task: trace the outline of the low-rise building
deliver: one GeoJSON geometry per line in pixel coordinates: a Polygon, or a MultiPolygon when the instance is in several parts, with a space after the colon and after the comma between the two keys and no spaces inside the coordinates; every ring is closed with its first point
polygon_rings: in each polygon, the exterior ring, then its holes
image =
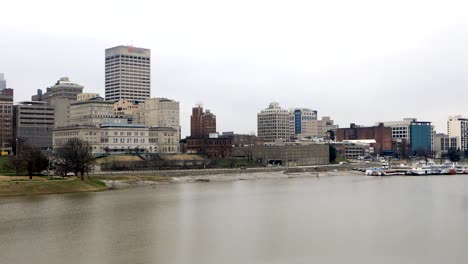
{"type": "Polygon", "coordinates": [[[357,159],[360,157],[365,157],[370,156],[374,154],[374,146],[376,143],[376,141],[372,139],[373,140],[347,140],[339,142],[334,142],[333,145],[335,146],[338,156],[347,158],[348,159],[357,159]]]}
{"type": "Polygon", "coordinates": [[[44,102],[39,101],[37,102],[27,101],[29,102],[22,102],[14,106],[13,122],[14,126],[14,139],[23,139],[28,143],[39,147],[44,150],[52,148],[52,131],[54,127],[54,107],[44,102]]]}
{"type": "Polygon", "coordinates": [[[336,130],[335,135],[337,142],[348,140],[369,140],[373,139],[376,141],[374,150],[376,155],[377,154],[393,153],[392,146],[392,129],[389,127],[385,127],[381,122],[378,126],[370,127],[363,127],[357,126],[352,123],[349,128],[340,128],[336,130]]]}
{"type": "Polygon", "coordinates": [[[187,138],[186,149],[187,153],[196,153],[200,154],[205,155],[209,158],[217,158],[232,157],[232,138],[228,137],[220,137],[215,133],[208,137],[198,138],[187,138]]]}
{"type": "Polygon", "coordinates": [[[435,134],[434,139],[434,150],[435,154],[437,157],[441,157],[442,155],[447,153],[449,149],[457,149],[458,145],[457,143],[458,138],[456,137],[449,137],[449,136],[445,134],[439,133],[440,134],[435,134]]]}
{"type": "Polygon", "coordinates": [[[233,148],[233,156],[238,157],[246,157],[265,164],[273,164],[287,166],[301,166],[325,164],[329,164],[329,144],[297,144],[287,143],[278,145],[272,144],[268,146],[238,147],[233,148]]]}
{"type": "Polygon", "coordinates": [[[221,137],[225,137],[232,138],[232,143],[233,147],[252,146],[262,146],[264,143],[264,141],[258,137],[254,135],[244,134],[236,134],[233,132],[223,132],[221,137]]]}
{"type": "Polygon", "coordinates": [[[150,128],[143,125],[133,124],[103,124],[99,126],[89,125],[80,125],[57,128],[53,130],[53,144],[54,148],[61,146],[72,138],[78,138],[89,143],[94,155],[129,153],[161,153],[166,154],[179,152],[179,141],[177,137],[177,131],[172,128],[150,128]]]}

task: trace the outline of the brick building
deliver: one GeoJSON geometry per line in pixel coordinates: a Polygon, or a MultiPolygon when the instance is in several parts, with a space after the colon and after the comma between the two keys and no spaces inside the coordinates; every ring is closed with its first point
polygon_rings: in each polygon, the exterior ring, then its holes
{"type": "Polygon", "coordinates": [[[335,133],[336,141],[340,142],[344,140],[354,140],[375,139],[376,143],[373,145],[374,153],[378,154],[382,154],[386,151],[392,151],[392,129],[389,127],[385,127],[381,122],[378,126],[368,127],[363,127],[357,126],[352,123],[349,128],[341,128],[337,129],[335,133]]]}
{"type": "Polygon", "coordinates": [[[197,153],[205,155],[210,158],[220,158],[232,156],[232,138],[221,136],[216,132],[216,116],[209,111],[210,110],[203,111],[203,107],[197,106],[192,109],[191,124],[191,135],[187,140],[186,149],[187,153],[197,153]]]}
{"type": "Polygon", "coordinates": [[[210,112],[210,110],[203,111],[203,106],[197,106],[192,109],[191,124],[191,137],[198,138],[203,137],[211,133],[216,133],[216,116],[210,112]]]}
{"type": "Polygon", "coordinates": [[[223,137],[213,138],[206,137],[204,138],[190,138],[187,140],[187,144],[186,148],[188,153],[197,153],[205,155],[210,158],[217,158],[232,157],[232,138],[223,137]]]}

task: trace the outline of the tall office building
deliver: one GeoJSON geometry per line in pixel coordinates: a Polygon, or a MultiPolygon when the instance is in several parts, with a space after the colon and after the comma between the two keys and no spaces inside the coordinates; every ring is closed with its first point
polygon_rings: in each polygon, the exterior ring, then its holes
{"type": "Polygon", "coordinates": [[[150,97],[151,84],[150,79],[150,49],[139,48],[130,46],[118,46],[105,50],[105,100],[115,102],[121,99],[127,99],[131,101],[137,101],[141,102],[150,97]]]}
{"type": "Polygon", "coordinates": [[[27,143],[37,146],[45,150],[52,147],[52,131],[54,127],[54,106],[49,105],[47,102],[37,101],[30,101],[28,102],[21,102],[14,106],[14,116],[13,120],[14,136],[15,139],[20,139],[26,140],[27,143]]]}
{"type": "Polygon", "coordinates": [[[289,141],[291,136],[293,133],[293,129],[291,129],[290,118],[290,112],[286,109],[280,107],[279,103],[274,102],[269,104],[268,108],[261,110],[261,112],[257,114],[257,119],[258,137],[262,139],[266,142],[275,142],[276,140],[289,141]]]}
{"type": "Polygon", "coordinates": [[[291,133],[292,134],[304,136],[310,136],[314,133],[311,130],[311,124],[310,126],[311,121],[317,120],[317,111],[306,108],[293,108],[295,109],[290,109],[290,125],[292,130],[291,133]]]}
{"type": "Polygon", "coordinates": [[[456,137],[457,139],[457,148],[463,151],[468,149],[468,119],[464,118],[459,115],[455,116],[450,116],[448,119],[447,124],[447,128],[448,136],[451,137],[456,137]]]}
{"type": "Polygon", "coordinates": [[[193,108],[192,107],[191,124],[191,137],[196,138],[200,138],[208,136],[212,133],[216,133],[216,116],[208,110],[204,112],[202,106],[198,106],[193,108]]]}
{"type": "Polygon", "coordinates": [[[2,90],[6,88],[6,80],[4,78],[4,74],[2,73],[0,73],[0,90],[2,90]]]}
{"type": "Polygon", "coordinates": [[[13,118],[13,89],[6,88],[1,90],[0,91],[0,147],[2,152],[4,151],[11,152],[11,146],[13,126],[12,122],[13,118]]]}

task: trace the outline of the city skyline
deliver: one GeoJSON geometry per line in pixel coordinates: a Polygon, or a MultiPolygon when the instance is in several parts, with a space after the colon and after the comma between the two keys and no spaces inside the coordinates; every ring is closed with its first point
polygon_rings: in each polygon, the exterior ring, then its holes
{"type": "Polygon", "coordinates": [[[151,96],[171,98],[180,102],[182,135],[188,135],[191,107],[199,101],[218,115],[220,132],[234,130],[244,134],[256,130],[256,113],[271,102],[278,102],[286,108],[301,107],[317,109],[319,116],[330,116],[343,128],[351,123],[371,125],[377,122],[412,117],[433,122],[437,132],[446,133],[446,119],[452,115],[468,116],[463,98],[468,96],[468,55],[465,48],[468,41],[464,29],[468,27],[468,20],[462,12],[466,4],[452,1],[441,6],[428,2],[396,2],[390,7],[366,1],[352,4],[343,2],[339,4],[346,12],[338,10],[329,3],[287,5],[255,1],[245,10],[246,3],[240,3],[232,8],[245,17],[241,23],[236,12],[223,12],[222,3],[208,8],[211,2],[184,3],[191,11],[172,17],[178,9],[174,3],[155,3],[155,11],[143,10],[145,23],[155,25],[150,35],[141,24],[130,20],[116,22],[116,27],[95,26],[95,21],[109,18],[100,3],[89,10],[90,2],[84,2],[82,6],[76,6],[77,11],[90,12],[89,20],[80,23],[66,20],[60,25],[43,14],[54,11],[53,1],[45,1],[42,5],[32,9],[35,13],[27,11],[24,15],[37,20],[34,24],[19,20],[17,3],[5,3],[2,7],[13,11],[5,13],[5,19],[0,22],[2,39],[0,43],[0,72],[4,72],[9,87],[15,88],[15,101],[26,101],[39,87],[43,89],[62,76],[67,76],[86,87],[84,92],[97,92],[104,96],[104,68],[103,55],[106,48],[128,44],[153,50],[151,96]],[[256,20],[256,14],[264,9],[269,10],[262,21],[256,20]],[[176,21],[183,15],[192,18],[191,24],[176,21]],[[337,16],[348,24],[333,21],[337,16]],[[417,21],[413,20],[413,13],[420,14],[417,21]],[[277,20],[278,15],[284,16],[285,20],[277,20]],[[50,12],[41,6],[51,6],[50,12]],[[29,43],[34,43],[35,49],[29,48],[29,43]],[[210,12],[221,7],[221,12],[210,12]]]}

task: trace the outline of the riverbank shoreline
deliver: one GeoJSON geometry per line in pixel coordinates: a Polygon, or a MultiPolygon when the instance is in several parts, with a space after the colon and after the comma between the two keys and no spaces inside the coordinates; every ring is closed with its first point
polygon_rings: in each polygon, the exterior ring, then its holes
{"type": "Polygon", "coordinates": [[[327,166],[322,167],[286,168],[232,169],[206,170],[198,170],[193,174],[193,170],[173,171],[163,171],[151,172],[147,171],[133,172],[114,172],[110,174],[93,174],[90,179],[82,181],[74,177],[63,180],[58,179],[54,180],[49,180],[45,177],[34,176],[32,180],[28,180],[28,176],[0,176],[0,197],[51,194],[59,194],[85,192],[95,192],[107,190],[113,190],[143,186],[165,184],[223,182],[231,181],[252,180],[286,179],[297,178],[318,178],[328,176],[343,176],[362,175],[362,173],[350,170],[337,170],[333,167],[327,166]]]}
{"type": "Polygon", "coordinates": [[[47,177],[40,176],[36,176],[31,180],[26,176],[0,176],[0,197],[19,196],[54,194],[76,193],[83,192],[96,192],[109,189],[104,183],[99,181],[96,179],[87,179],[83,181],[77,178],[73,177],[66,179],[47,179],[47,177]]]}
{"type": "Polygon", "coordinates": [[[115,175],[97,176],[98,179],[106,184],[109,189],[119,189],[151,185],[169,184],[192,183],[226,182],[231,181],[256,180],[290,179],[297,178],[317,178],[335,176],[362,176],[362,173],[350,170],[340,171],[333,170],[335,171],[310,172],[297,172],[275,171],[266,173],[264,172],[227,174],[197,175],[184,176],[168,177],[141,175],[113,176],[115,175]]]}

